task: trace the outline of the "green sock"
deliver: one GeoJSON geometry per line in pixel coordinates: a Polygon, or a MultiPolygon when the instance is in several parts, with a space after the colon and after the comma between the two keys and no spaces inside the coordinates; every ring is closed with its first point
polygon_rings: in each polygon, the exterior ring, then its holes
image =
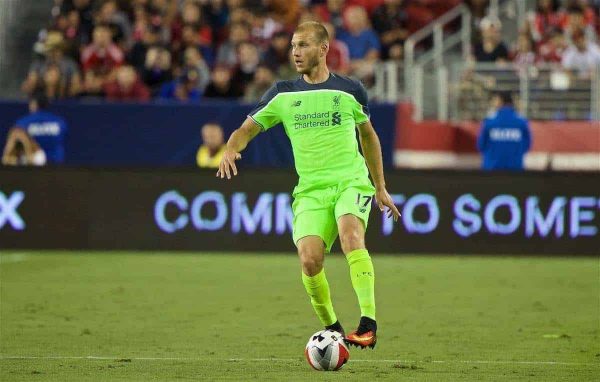
{"type": "Polygon", "coordinates": [[[324,268],[316,275],[311,277],[302,273],[302,280],[306,290],[311,299],[311,303],[317,315],[324,326],[329,326],[336,322],[337,318],[334,312],[333,306],[331,301],[329,285],[326,278],[324,268]]]}
{"type": "Polygon", "coordinates": [[[352,284],[358,299],[361,312],[361,316],[369,317],[375,321],[375,306],[374,283],[374,270],[372,262],[368,252],[366,249],[357,249],[347,254],[346,258],[350,267],[350,272],[352,284]]]}

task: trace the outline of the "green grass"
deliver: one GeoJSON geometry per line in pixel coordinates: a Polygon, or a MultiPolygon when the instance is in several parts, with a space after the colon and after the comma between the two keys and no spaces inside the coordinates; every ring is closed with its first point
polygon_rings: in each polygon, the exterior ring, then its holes
{"type": "MultiPolygon", "coordinates": [[[[299,265],[295,255],[222,254],[34,252],[2,255],[0,269],[0,381],[183,381],[214,380],[305,381],[316,378],[328,381],[414,380],[423,381],[489,380],[498,381],[560,380],[587,381],[600,379],[599,266],[598,259],[401,256],[375,256],[378,307],[379,343],[374,351],[352,349],[350,363],[336,373],[322,373],[311,370],[302,357],[307,337],[320,328],[300,280],[299,265]],[[67,358],[88,356],[107,357],[103,359],[67,358]],[[41,357],[14,360],[8,357],[41,357]],[[278,358],[269,361],[253,359],[278,358]]],[[[359,313],[344,259],[338,254],[327,257],[326,267],[337,314],[348,331],[357,323],[359,313]]]]}

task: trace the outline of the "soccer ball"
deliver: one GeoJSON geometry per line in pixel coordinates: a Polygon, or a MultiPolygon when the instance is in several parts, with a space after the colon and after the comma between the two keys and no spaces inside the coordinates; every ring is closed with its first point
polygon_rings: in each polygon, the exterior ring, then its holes
{"type": "Polygon", "coordinates": [[[305,355],[308,362],[314,369],[322,371],[334,371],[339,369],[349,360],[349,352],[348,348],[344,342],[343,336],[338,332],[331,330],[323,330],[316,333],[310,337],[305,349],[305,355]]]}

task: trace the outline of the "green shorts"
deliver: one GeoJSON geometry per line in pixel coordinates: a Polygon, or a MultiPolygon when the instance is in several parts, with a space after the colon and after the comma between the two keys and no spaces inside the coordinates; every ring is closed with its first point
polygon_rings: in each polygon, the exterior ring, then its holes
{"type": "Polygon", "coordinates": [[[332,246],[338,236],[337,221],[340,216],[350,214],[357,216],[363,223],[366,231],[370,211],[375,191],[369,180],[364,181],[358,179],[351,182],[343,182],[330,187],[308,190],[295,195],[292,207],[294,217],[293,222],[293,240],[296,245],[301,238],[308,236],[320,236],[325,244],[326,252],[330,252],[332,246]]]}

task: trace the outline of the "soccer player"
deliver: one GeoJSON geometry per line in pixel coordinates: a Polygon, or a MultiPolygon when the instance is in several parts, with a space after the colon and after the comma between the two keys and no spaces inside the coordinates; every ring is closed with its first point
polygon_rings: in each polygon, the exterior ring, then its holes
{"type": "Polygon", "coordinates": [[[315,22],[305,22],[296,29],[291,42],[295,66],[300,75],[296,80],[278,82],[269,89],[245,121],[230,137],[216,176],[229,179],[238,173],[234,161],[241,158],[241,152],[256,135],[282,123],[291,142],[299,181],[293,192],[293,240],[297,247],[302,269],[302,280],[316,314],[325,327],[346,334],[335,314],[323,265],[325,252],[329,252],[339,233],[341,246],[349,265],[352,284],[357,296],[361,312],[360,322],[357,329],[344,337],[348,343],[362,348],[375,346],[377,330],[374,291],[374,268],[364,240],[373,195],[381,212],[386,206],[388,217],[397,220],[400,215],[385,187],[380,142],[369,119],[366,91],[360,82],[330,72],[326,65],[329,37],[322,24],[315,22]],[[364,157],[360,154],[356,137],[357,127],[364,157]],[[374,187],[369,178],[369,172],[373,180],[374,187]]]}

